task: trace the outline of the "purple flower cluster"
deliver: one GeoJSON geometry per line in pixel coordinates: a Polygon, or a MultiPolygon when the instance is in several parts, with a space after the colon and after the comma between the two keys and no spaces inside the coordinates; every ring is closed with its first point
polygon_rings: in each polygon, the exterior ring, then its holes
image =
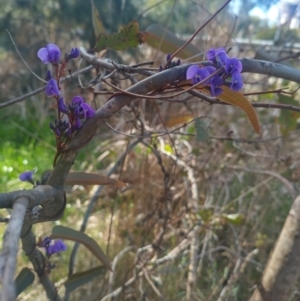
{"type": "MultiPolygon", "coordinates": [[[[61,54],[59,47],[55,44],[50,43],[47,46],[40,49],[39,50],[37,54],[38,56],[44,64],[46,64],[50,63],[54,65],[58,65],[60,60],[61,54]]],[[[67,61],[71,59],[75,59],[75,58],[79,57],[80,53],[78,48],[72,48],[70,53],[65,54],[65,60],[67,61]]]]}
{"type": "Polygon", "coordinates": [[[52,240],[51,238],[47,237],[45,237],[39,244],[38,246],[44,248],[46,252],[46,255],[49,257],[54,254],[56,254],[60,252],[66,251],[67,247],[65,243],[61,240],[52,240]]]}
{"type": "Polygon", "coordinates": [[[81,128],[83,119],[87,119],[93,117],[95,113],[94,109],[84,101],[83,97],[79,96],[75,96],[72,100],[71,104],[66,105],[62,96],[58,100],[58,111],[68,116],[68,121],[56,120],[54,125],[50,123],[50,127],[57,137],[64,137],[62,136],[68,137],[75,132],[81,128]]]}
{"type": "Polygon", "coordinates": [[[204,86],[209,86],[211,91],[211,96],[219,96],[222,92],[222,84],[227,86],[234,91],[239,91],[243,86],[243,80],[241,74],[242,69],[242,65],[240,61],[236,58],[230,58],[226,52],[224,48],[219,48],[215,49],[211,49],[206,53],[206,57],[214,66],[207,66],[207,67],[195,65],[189,67],[186,74],[186,80],[192,80],[192,84],[196,84],[202,82],[204,86]],[[220,70],[219,72],[216,70],[220,70]]]}
{"type": "Polygon", "coordinates": [[[51,63],[55,70],[55,77],[54,78],[48,70],[47,74],[46,95],[49,97],[53,97],[57,100],[58,115],[58,119],[55,120],[54,124],[50,123],[50,128],[59,139],[58,143],[62,142],[60,138],[65,138],[70,139],[75,132],[82,127],[82,120],[90,118],[94,116],[95,112],[93,108],[87,104],[81,96],[75,96],[72,101],[68,106],[61,95],[59,83],[61,77],[66,69],[66,65],[69,60],[78,58],[80,54],[79,48],[72,48],[70,53],[66,53],[64,59],[60,63],[61,52],[58,46],[54,44],[48,44],[47,46],[40,49],[37,54],[41,61],[45,64],[51,63]],[[62,120],[63,114],[67,115],[68,119],[62,120]]]}

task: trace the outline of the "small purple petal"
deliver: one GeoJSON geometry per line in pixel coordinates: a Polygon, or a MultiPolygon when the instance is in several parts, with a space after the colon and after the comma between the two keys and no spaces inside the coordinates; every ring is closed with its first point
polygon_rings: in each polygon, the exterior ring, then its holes
{"type": "Polygon", "coordinates": [[[29,182],[34,185],[33,174],[35,173],[32,171],[27,171],[25,172],[24,172],[19,175],[19,179],[22,181],[26,181],[29,182]]]}
{"type": "Polygon", "coordinates": [[[191,66],[187,69],[186,76],[186,78],[187,80],[192,79],[196,76],[196,73],[197,75],[200,69],[198,65],[193,65],[191,66]]]}
{"type": "Polygon", "coordinates": [[[204,81],[203,84],[205,84],[210,83],[211,79],[204,80],[207,78],[216,70],[215,68],[210,66],[201,68],[199,66],[195,65],[194,65],[190,67],[189,67],[187,71],[186,77],[187,79],[191,79],[193,80],[192,83],[195,84],[204,81]]]}
{"type": "Polygon", "coordinates": [[[227,74],[231,74],[236,71],[241,72],[242,70],[242,63],[236,58],[229,58],[226,63],[225,69],[227,74]]]}
{"type": "Polygon", "coordinates": [[[206,57],[209,61],[213,61],[216,55],[216,50],[212,48],[213,49],[211,49],[206,52],[206,57]]]}
{"type": "Polygon", "coordinates": [[[64,101],[63,97],[60,97],[58,101],[58,110],[63,113],[65,114],[69,114],[69,109],[66,105],[64,101]]]}
{"type": "Polygon", "coordinates": [[[220,95],[223,91],[221,87],[224,83],[224,82],[223,78],[218,75],[216,75],[212,78],[211,83],[211,94],[212,96],[216,96],[220,95]]]}
{"type": "Polygon", "coordinates": [[[207,59],[215,64],[219,68],[223,66],[224,68],[228,59],[228,56],[224,48],[222,46],[221,48],[213,49],[213,48],[208,51],[207,51],[206,55],[207,59]]]}
{"type": "Polygon", "coordinates": [[[46,74],[46,79],[45,77],[46,81],[49,81],[52,77],[51,71],[49,69],[46,74]]]}
{"type": "Polygon", "coordinates": [[[46,252],[48,256],[50,256],[54,254],[56,254],[60,252],[66,251],[67,247],[63,241],[61,240],[56,240],[56,241],[47,248],[46,247],[46,252]]]}
{"type": "Polygon", "coordinates": [[[78,57],[79,57],[80,53],[79,49],[77,48],[72,48],[70,53],[66,54],[65,59],[66,57],[66,60],[74,59],[78,57]]]}
{"type": "Polygon", "coordinates": [[[217,61],[221,63],[220,65],[225,66],[226,66],[226,63],[228,59],[228,56],[226,52],[224,51],[220,51],[217,55],[216,57],[217,61]]]}
{"type": "Polygon", "coordinates": [[[84,103],[84,101],[83,97],[79,96],[75,96],[74,98],[73,96],[72,103],[74,105],[80,104],[84,103]]]}
{"type": "Polygon", "coordinates": [[[44,64],[48,64],[49,62],[48,55],[48,51],[45,47],[40,49],[39,50],[37,54],[37,55],[41,60],[44,64]]]}
{"type": "Polygon", "coordinates": [[[54,78],[50,79],[46,86],[46,94],[48,97],[53,96],[59,96],[60,94],[60,92],[58,88],[57,82],[54,78]]]}
{"type": "Polygon", "coordinates": [[[84,112],[85,118],[89,118],[93,117],[95,113],[94,109],[87,104],[88,103],[84,103],[80,106],[83,108],[84,112]]]}
{"type": "Polygon", "coordinates": [[[59,63],[61,53],[59,47],[55,44],[48,44],[46,47],[48,51],[48,58],[50,63],[59,63]]]}
{"type": "Polygon", "coordinates": [[[238,90],[242,89],[243,85],[243,79],[241,75],[238,71],[236,71],[232,73],[232,78],[230,86],[230,90],[231,89],[234,91],[240,91],[238,90]]]}

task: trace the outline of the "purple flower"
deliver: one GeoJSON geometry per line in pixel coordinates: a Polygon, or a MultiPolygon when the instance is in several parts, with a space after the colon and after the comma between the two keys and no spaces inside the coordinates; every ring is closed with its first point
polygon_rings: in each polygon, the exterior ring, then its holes
{"type": "Polygon", "coordinates": [[[61,240],[52,240],[51,238],[47,237],[45,237],[41,243],[38,245],[41,247],[45,248],[45,249],[47,256],[50,256],[57,253],[64,251],[66,251],[67,247],[65,243],[61,240]]]}
{"type": "MultiPolygon", "coordinates": [[[[187,80],[192,79],[192,84],[196,84],[202,81],[210,75],[209,69],[205,68],[201,68],[197,65],[191,65],[187,70],[186,74],[186,78],[187,80]]],[[[208,81],[203,82],[203,84],[207,83],[211,80],[206,80],[208,81]]]]}
{"type": "Polygon", "coordinates": [[[79,49],[77,48],[72,48],[70,53],[66,54],[65,57],[65,58],[67,61],[71,59],[75,59],[75,58],[79,57],[80,53],[79,49]]]}
{"type": "Polygon", "coordinates": [[[25,172],[24,172],[19,175],[19,179],[22,181],[26,181],[29,182],[34,185],[34,182],[33,177],[34,171],[27,171],[25,172]]]}
{"type": "Polygon", "coordinates": [[[69,108],[77,118],[83,119],[84,118],[90,118],[94,116],[95,112],[93,108],[86,103],[85,103],[83,98],[80,96],[75,96],[72,100],[72,102],[69,108]]]}
{"type": "Polygon", "coordinates": [[[222,77],[218,75],[216,75],[212,78],[211,83],[211,95],[215,97],[220,95],[223,91],[221,87],[224,83],[224,81],[222,77]]]}
{"type": "Polygon", "coordinates": [[[84,103],[84,101],[83,97],[79,96],[75,96],[74,98],[73,96],[72,103],[74,105],[79,105],[83,103],[84,103]]]}
{"type": "Polygon", "coordinates": [[[238,71],[234,71],[232,74],[231,82],[230,87],[233,91],[240,91],[238,90],[242,89],[243,85],[243,80],[241,75],[238,71]]]}
{"type": "Polygon", "coordinates": [[[63,97],[60,97],[58,101],[58,110],[63,113],[65,114],[69,114],[69,109],[66,105],[64,101],[63,97]]]}
{"type": "Polygon", "coordinates": [[[207,59],[215,64],[217,68],[224,67],[226,66],[226,63],[229,57],[228,56],[224,48],[222,46],[221,48],[213,49],[213,48],[209,50],[206,54],[207,59]]]}
{"type": "Polygon", "coordinates": [[[53,44],[49,44],[45,47],[40,49],[39,50],[37,54],[38,56],[44,64],[52,63],[53,64],[58,64],[59,62],[61,53],[59,48],[57,45],[53,44]]]}
{"type": "Polygon", "coordinates": [[[53,96],[59,96],[60,94],[59,87],[58,89],[57,81],[55,79],[51,78],[48,82],[46,86],[46,94],[48,97],[53,96]]]}
{"type": "Polygon", "coordinates": [[[62,252],[67,250],[67,247],[65,243],[61,240],[57,240],[53,242],[55,243],[49,245],[48,248],[45,248],[46,252],[47,255],[50,256],[57,253],[62,252]]]}
{"type": "Polygon", "coordinates": [[[228,58],[228,60],[226,62],[225,70],[227,74],[231,74],[236,71],[241,72],[242,70],[242,63],[236,58],[228,58]]]}

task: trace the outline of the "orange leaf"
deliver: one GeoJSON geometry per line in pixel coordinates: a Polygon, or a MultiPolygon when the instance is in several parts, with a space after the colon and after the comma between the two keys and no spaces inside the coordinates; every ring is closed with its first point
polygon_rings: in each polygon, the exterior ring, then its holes
{"type": "Polygon", "coordinates": [[[253,107],[252,105],[243,94],[239,92],[233,91],[229,88],[226,86],[222,86],[223,91],[221,95],[218,96],[219,99],[227,103],[238,106],[243,109],[246,113],[256,133],[260,133],[260,127],[258,118],[256,112],[253,107]]]}
{"type": "Polygon", "coordinates": [[[164,123],[166,127],[171,127],[186,123],[192,120],[193,119],[193,115],[190,113],[181,113],[183,114],[179,114],[170,116],[169,115],[166,119],[164,123]]]}
{"type": "MultiPolygon", "coordinates": [[[[243,94],[239,92],[233,91],[229,88],[226,86],[221,86],[222,90],[223,90],[222,94],[217,97],[219,99],[229,104],[238,106],[244,110],[248,117],[256,133],[260,133],[260,127],[258,118],[256,112],[253,107],[252,105],[243,94]]],[[[211,94],[209,90],[205,87],[201,86],[200,88],[195,88],[202,92],[211,96],[211,94]]]]}
{"type": "MultiPolygon", "coordinates": [[[[252,105],[243,94],[239,92],[233,91],[229,88],[227,86],[223,85],[221,87],[223,91],[222,94],[217,97],[219,99],[229,104],[238,106],[243,109],[246,113],[254,129],[257,133],[260,133],[260,127],[258,118],[256,112],[253,107],[252,105]]],[[[209,86],[198,85],[195,89],[200,91],[211,96],[209,86]]],[[[186,85],[189,84],[187,83],[191,84],[191,80],[187,80],[189,81],[183,81],[177,84],[178,87],[185,90],[191,87],[186,85]]]]}

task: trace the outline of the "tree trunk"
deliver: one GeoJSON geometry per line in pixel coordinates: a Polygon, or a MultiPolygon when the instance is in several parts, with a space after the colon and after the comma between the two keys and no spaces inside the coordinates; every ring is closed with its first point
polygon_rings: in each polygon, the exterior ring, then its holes
{"type": "Polygon", "coordinates": [[[273,251],[269,258],[260,283],[254,292],[249,301],[284,301],[288,300],[300,273],[300,195],[295,200],[291,208],[280,235],[276,243],[273,251]]]}

